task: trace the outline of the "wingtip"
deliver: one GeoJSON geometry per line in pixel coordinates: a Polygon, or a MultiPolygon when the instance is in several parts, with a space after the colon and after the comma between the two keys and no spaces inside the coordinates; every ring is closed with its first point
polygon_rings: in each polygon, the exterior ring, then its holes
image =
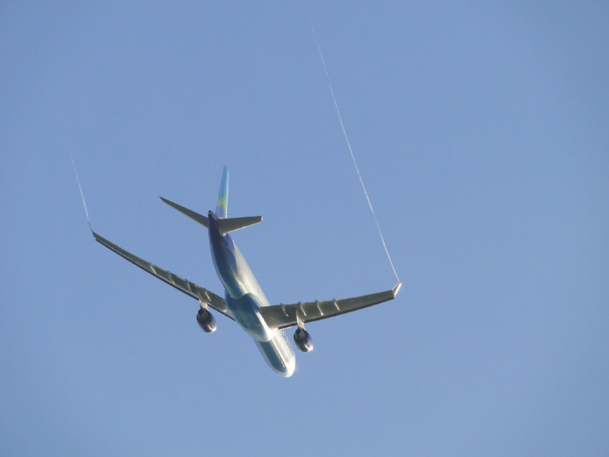
{"type": "Polygon", "coordinates": [[[394,297],[395,299],[395,297],[398,293],[403,283],[399,282],[398,283],[392,290],[394,297]]]}

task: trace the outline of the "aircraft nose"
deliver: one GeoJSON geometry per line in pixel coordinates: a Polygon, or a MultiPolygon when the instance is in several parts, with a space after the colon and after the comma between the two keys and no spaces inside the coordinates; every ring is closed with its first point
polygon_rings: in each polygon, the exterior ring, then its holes
{"type": "Polygon", "coordinates": [[[277,369],[276,368],[276,372],[280,375],[287,378],[287,377],[291,377],[294,373],[295,369],[295,361],[292,361],[288,366],[284,367],[283,366],[281,370],[277,369]]]}
{"type": "Polygon", "coordinates": [[[288,362],[287,360],[287,365],[278,366],[276,365],[272,365],[273,370],[280,375],[284,377],[290,377],[294,374],[296,366],[295,358],[291,358],[288,362]]]}

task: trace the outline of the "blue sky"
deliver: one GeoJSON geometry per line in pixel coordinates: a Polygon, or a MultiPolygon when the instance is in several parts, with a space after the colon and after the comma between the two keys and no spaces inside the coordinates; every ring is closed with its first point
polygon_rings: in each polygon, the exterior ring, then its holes
{"type": "Polygon", "coordinates": [[[181,455],[526,456],[607,455],[609,451],[608,173],[609,169],[609,7],[601,2],[183,2],[4,2],[0,9],[0,344],[0,454],[14,456],[181,455]],[[298,355],[296,375],[286,380],[271,372],[247,335],[220,315],[216,334],[204,335],[195,323],[197,304],[94,242],[89,230],[69,157],[74,154],[94,229],[120,246],[220,294],[204,229],[162,204],[160,195],[200,212],[214,208],[223,165],[230,169],[229,216],[263,215],[264,222],[234,236],[271,303],[344,297],[389,289],[395,282],[343,138],[306,13],[306,4],[316,28],[346,128],[403,287],[396,301],[309,326],[316,351],[298,355]]]}

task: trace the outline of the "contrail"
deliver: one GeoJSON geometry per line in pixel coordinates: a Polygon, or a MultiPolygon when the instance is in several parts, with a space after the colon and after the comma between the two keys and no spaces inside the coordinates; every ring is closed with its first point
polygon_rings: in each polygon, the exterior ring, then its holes
{"type": "Polygon", "coordinates": [[[345,128],[329,75],[317,36],[307,7],[307,15],[318,51],[325,73],[336,110],[342,131],[345,139],[353,162],[359,179],[377,227],[383,246],[388,258],[396,279],[400,282],[399,278],[387,248],[381,229],[362,178],[345,128]]]}
{"type": "Polygon", "coordinates": [[[75,174],[79,188],[82,199],[82,200],[86,214],[87,220],[89,226],[91,231],[92,231],[89,215],[85,200],[84,195],[81,184],[79,180],[79,179],[76,168],[71,149],[70,150],[70,154],[75,174]]]}

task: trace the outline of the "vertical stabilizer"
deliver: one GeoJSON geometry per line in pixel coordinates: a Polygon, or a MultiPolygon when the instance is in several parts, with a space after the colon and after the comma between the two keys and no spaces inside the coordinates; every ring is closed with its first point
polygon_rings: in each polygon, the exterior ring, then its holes
{"type": "Polygon", "coordinates": [[[229,176],[226,166],[224,166],[223,173],[219,193],[217,203],[216,212],[216,216],[219,218],[227,219],[228,192],[229,176]]]}

